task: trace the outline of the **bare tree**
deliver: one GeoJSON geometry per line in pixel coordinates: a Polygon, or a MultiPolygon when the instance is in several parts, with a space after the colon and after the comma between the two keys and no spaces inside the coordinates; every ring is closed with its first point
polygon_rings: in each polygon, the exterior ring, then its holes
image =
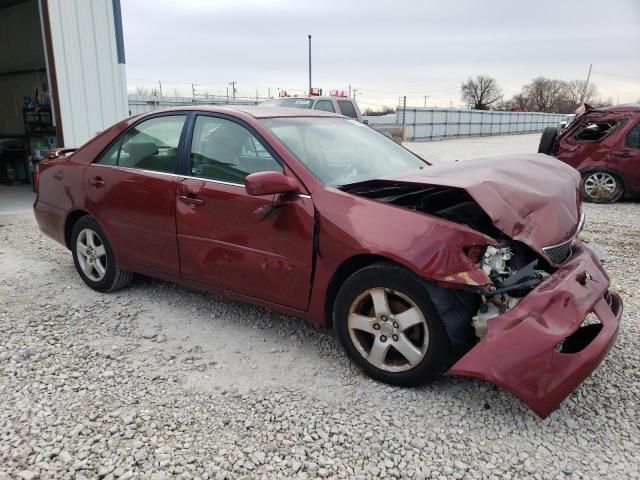
{"type": "Polygon", "coordinates": [[[378,116],[395,113],[395,109],[391,107],[385,106],[382,107],[378,109],[374,109],[369,107],[364,110],[363,115],[372,116],[378,116]]]}
{"type": "Polygon", "coordinates": [[[541,76],[534,79],[529,83],[523,87],[523,92],[531,103],[534,110],[542,112],[557,112],[563,110],[567,96],[567,83],[561,80],[551,79],[541,76]]]}
{"type": "Polygon", "coordinates": [[[519,93],[512,97],[512,101],[515,107],[521,110],[527,111],[531,110],[531,102],[529,98],[523,93],[519,93]]]}
{"type": "Polygon", "coordinates": [[[495,79],[486,75],[477,75],[475,79],[470,77],[466,82],[462,83],[461,90],[461,97],[470,107],[479,110],[487,110],[496,102],[502,98],[502,91],[495,79]]]}
{"type": "Polygon", "coordinates": [[[133,89],[134,94],[140,96],[148,96],[149,94],[149,90],[147,87],[137,86],[133,89]]]}
{"type": "Polygon", "coordinates": [[[583,103],[588,103],[596,99],[598,95],[598,90],[595,84],[589,84],[584,80],[573,80],[567,83],[567,87],[566,94],[567,98],[576,108],[583,103]]]}

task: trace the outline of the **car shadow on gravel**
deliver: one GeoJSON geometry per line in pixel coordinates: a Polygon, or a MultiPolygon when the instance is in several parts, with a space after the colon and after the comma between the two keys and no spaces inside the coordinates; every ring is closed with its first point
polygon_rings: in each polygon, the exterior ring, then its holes
{"type": "Polygon", "coordinates": [[[199,290],[144,276],[138,276],[127,291],[130,295],[147,297],[146,303],[158,305],[165,315],[160,329],[169,337],[169,345],[156,347],[171,348],[170,340],[178,341],[184,349],[190,344],[202,349],[199,353],[204,359],[221,366],[219,371],[200,371],[185,382],[206,390],[210,387],[218,388],[231,378],[233,386],[245,389],[267,385],[309,389],[321,397],[328,388],[332,397],[338,389],[348,396],[365,389],[370,397],[383,401],[387,396],[411,399],[428,409],[431,405],[446,406],[480,414],[487,411],[502,412],[508,416],[515,415],[536,417],[511,394],[481,380],[459,377],[445,377],[427,385],[414,388],[393,387],[370,379],[348,359],[331,329],[311,324],[299,318],[281,314],[266,309],[199,290]],[[233,357],[239,345],[235,340],[242,337],[249,343],[246,361],[233,365],[213,353],[208,359],[206,351],[218,352],[223,351],[227,357],[233,357]],[[184,329],[178,334],[172,327],[172,317],[182,322],[184,329]],[[215,340],[222,336],[224,345],[215,340]]]}

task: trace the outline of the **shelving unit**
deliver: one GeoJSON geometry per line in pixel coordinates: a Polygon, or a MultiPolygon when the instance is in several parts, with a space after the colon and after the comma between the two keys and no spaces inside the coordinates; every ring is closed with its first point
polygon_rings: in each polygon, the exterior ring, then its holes
{"type": "Polygon", "coordinates": [[[30,173],[28,181],[33,182],[33,174],[37,165],[44,157],[49,149],[56,147],[56,129],[53,123],[53,118],[50,106],[39,106],[33,109],[23,108],[23,118],[25,134],[25,141],[28,154],[32,159],[28,164],[28,169],[30,173]]]}

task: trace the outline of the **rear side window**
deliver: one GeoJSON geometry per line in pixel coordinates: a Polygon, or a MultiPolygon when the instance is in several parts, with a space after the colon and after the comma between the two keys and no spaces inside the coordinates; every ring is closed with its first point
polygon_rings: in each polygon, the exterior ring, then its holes
{"type": "Polygon", "coordinates": [[[609,120],[605,121],[586,122],[583,126],[579,127],[574,135],[574,139],[580,141],[598,141],[603,139],[617,128],[622,122],[622,120],[609,120]]]}
{"type": "Polygon", "coordinates": [[[129,130],[100,157],[95,163],[107,165],[169,173],[178,173],[177,153],[186,115],[169,115],[171,116],[156,117],[142,122],[129,130]]]}
{"type": "Polygon", "coordinates": [[[335,113],[335,110],[332,101],[328,100],[318,100],[313,109],[320,110],[335,113]]]}
{"type": "Polygon", "coordinates": [[[357,114],[353,105],[350,100],[338,100],[338,105],[340,110],[343,115],[353,118],[357,118],[357,114]]]}
{"type": "Polygon", "coordinates": [[[640,122],[631,129],[627,135],[626,140],[626,146],[628,147],[640,149],[640,122]]]}

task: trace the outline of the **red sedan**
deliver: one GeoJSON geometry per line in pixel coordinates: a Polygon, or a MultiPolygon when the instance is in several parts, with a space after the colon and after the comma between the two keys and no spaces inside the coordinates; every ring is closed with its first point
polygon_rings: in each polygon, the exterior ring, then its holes
{"type": "Polygon", "coordinates": [[[321,111],[275,108],[202,108],[167,110],[133,117],[118,123],[77,150],[55,150],[37,171],[38,195],[34,209],[41,230],[70,249],[79,275],[88,286],[104,293],[126,286],[135,272],[227,295],[332,327],[349,356],[369,375],[388,384],[416,386],[444,374],[480,377],[512,392],[544,418],[597,367],[615,340],[622,311],[621,298],[608,290],[609,280],[593,252],[577,238],[582,224],[579,174],[570,167],[544,155],[511,156],[435,167],[359,122],[321,111]]]}

